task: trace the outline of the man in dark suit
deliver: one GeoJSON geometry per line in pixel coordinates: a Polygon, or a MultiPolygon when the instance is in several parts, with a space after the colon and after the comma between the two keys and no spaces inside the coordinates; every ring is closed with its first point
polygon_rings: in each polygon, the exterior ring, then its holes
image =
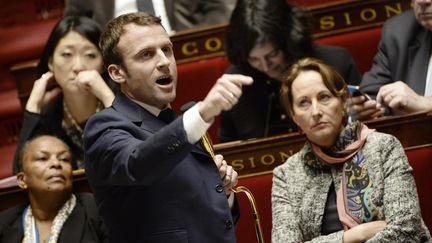
{"type": "Polygon", "coordinates": [[[381,40],[371,70],[364,75],[360,85],[360,89],[376,100],[366,100],[364,96],[353,98],[350,107],[350,112],[356,117],[361,120],[367,120],[383,113],[383,107],[389,107],[391,112],[402,113],[409,113],[425,111],[432,111],[432,63],[431,59],[432,41],[432,2],[429,0],[412,0],[413,4],[413,9],[405,12],[386,21],[383,27],[381,40]]]}
{"type": "Polygon", "coordinates": [[[86,173],[100,209],[100,213],[109,229],[110,242],[204,242],[208,243],[235,242],[235,234],[233,225],[238,214],[229,210],[236,209],[230,189],[237,184],[237,174],[223,159],[222,155],[216,155],[214,159],[204,151],[199,141],[220,111],[230,109],[238,100],[242,93],[242,85],[252,84],[252,78],[241,75],[224,75],[218,79],[206,97],[177,118],[166,114],[176,95],[177,71],[171,42],[168,35],[160,23],[160,19],[146,13],[140,12],[120,16],[110,22],[102,35],[100,44],[105,64],[112,79],[120,85],[121,92],[117,95],[112,106],[96,114],[87,121],[84,138],[86,157],[86,173]]]}
{"type": "MultiPolygon", "coordinates": [[[[204,26],[228,22],[230,16],[231,10],[226,0],[165,0],[164,3],[166,13],[172,30],[177,31],[183,30],[195,27],[204,26]]],[[[85,15],[90,17],[97,21],[102,27],[110,20],[117,16],[115,11],[118,0],[94,0],[90,1],[86,0],[66,0],[65,5],[65,16],[70,15],[85,15]]],[[[148,9],[144,9],[145,4],[141,4],[140,1],[147,1],[151,2],[151,0],[136,0],[137,11],[148,11],[148,9]]],[[[126,0],[119,0],[124,2],[126,0]]]]}

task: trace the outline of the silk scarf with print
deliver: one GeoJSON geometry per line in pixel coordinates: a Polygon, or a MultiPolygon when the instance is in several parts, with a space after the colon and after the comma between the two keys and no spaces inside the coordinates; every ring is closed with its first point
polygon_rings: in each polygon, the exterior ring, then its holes
{"type": "Polygon", "coordinates": [[[372,202],[371,198],[374,187],[373,179],[369,176],[367,164],[362,150],[367,138],[368,134],[374,131],[363,124],[359,122],[353,122],[348,124],[341,132],[335,144],[329,149],[323,152],[319,146],[309,141],[305,145],[306,152],[303,159],[307,165],[317,169],[324,169],[335,164],[343,164],[343,171],[341,181],[341,185],[337,193],[337,206],[339,218],[346,230],[359,224],[372,221],[377,218],[377,208],[372,202]]]}

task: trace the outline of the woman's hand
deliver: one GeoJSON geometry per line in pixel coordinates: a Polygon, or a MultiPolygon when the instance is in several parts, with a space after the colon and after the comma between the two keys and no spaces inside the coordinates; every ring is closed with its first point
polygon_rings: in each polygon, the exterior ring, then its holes
{"type": "Polygon", "coordinates": [[[26,104],[26,109],[27,111],[40,114],[41,111],[44,106],[52,101],[62,92],[60,87],[56,87],[50,90],[47,90],[48,85],[55,82],[52,71],[48,71],[42,75],[39,79],[34,82],[32,90],[28,100],[26,104]]]}
{"type": "Polygon", "coordinates": [[[385,221],[374,221],[372,222],[364,223],[356,226],[344,232],[343,241],[345,243],[362,243],[372,238],[376,234],[384,229],[387,225],[385,221]]]}
{"type": "Polygon", "coordinates": [[[78,87],[82,90],[87,91],[91,93],[101,101],[104,105],[104,107],[110,107],[115,97],[113,92],[106,83],[99,73],[95,70],[85,70],[87,71],[82,71],[77,75],[76,80],[78,87]]]}

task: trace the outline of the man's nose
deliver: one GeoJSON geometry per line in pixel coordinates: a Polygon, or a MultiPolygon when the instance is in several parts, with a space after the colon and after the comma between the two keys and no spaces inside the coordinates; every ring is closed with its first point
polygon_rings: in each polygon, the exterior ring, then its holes
{"type": "Polygon", "coordinates": [[[169,57],[166,54],[166,53],[161,50],[159,50],[158,53],[159,59],[158,63],[158,67],[162,67],[169,66],[171,61],[169,57]]]}

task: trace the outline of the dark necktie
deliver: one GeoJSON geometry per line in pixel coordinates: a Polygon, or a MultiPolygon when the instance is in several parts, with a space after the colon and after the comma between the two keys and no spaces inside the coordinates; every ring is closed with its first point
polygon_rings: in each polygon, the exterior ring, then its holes
{"type": "Polygon", "coordinates": [[[150,14],[155,15],[155,12],[154,7],[152,1],[153,0],[137,0],[137,7],[139,11],[141,11],[146,12],[150,14]]]}
{"type": "Polygon", "coordinates": [[[175,120],[176,116],[175,112],[171,109],[169,108],[165,108],[167,109],[162,110],[158,116],[158,118],[168,124],[175,120]]]}

